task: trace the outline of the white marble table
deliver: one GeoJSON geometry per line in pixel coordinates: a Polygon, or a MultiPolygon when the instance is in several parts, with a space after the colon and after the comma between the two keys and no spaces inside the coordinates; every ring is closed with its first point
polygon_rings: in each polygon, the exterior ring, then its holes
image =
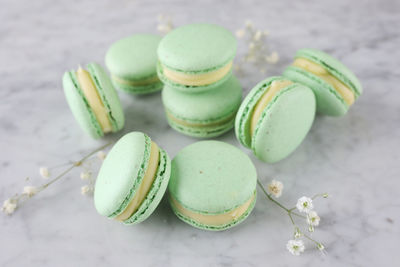
{"type": "MultiPolygon", "coordinates": [[[[400,200],[399,196],[400,176],[400,93],[398,89],[400,50],[400,5],[397,0],[379,1],[217,1],[192,1],[191,5],[180,1],[70,1],[62,3],[48,0],[28,1],[3,1],[0,10],[0,180],[0,201],[21,190],[28,175],[32,184],[42,182],[38,175],[38,166],[50,166],[76,159],[106,141],[91,141],[77,126],[64,99],[60,79],[64,71],[91,61],[103,62],[104,52],[114,40],[136,32],[156,32],[157,15],[162,13],[171,15],[176,25],[201,21],[218,23],[232,30],[239,28],[246,19],[251,19],[255,25],[270,30],[270,45],[278,51],[281,57],[279,64],[269,67],[267,74],[255,73],[240,79],[246,91],[267,75],[280,74],[298,48],[315,47],[328,51],[349,66],[359,77],[364,87],[364,93],[347,115],[341,118],[318,116],[306,140],[292,156],[274,165],[263,164],[252,156],[260,178],[265,184],[273,178],[283,181],[286,186],[281,201],[291,205],[301,196],[328,191],[332,198],[314,203],[323,220],[314,235],[326,245],[328,254],[324,257],[315,250],[308,250],[300,257],[291,256],[284,246],[292,233],[291,224],[285,214],[259,194],[255,210],[243,224],[228,231],[214,233],[197,230],[179,221],[164,200],[150,219],[138,226],[126,227],[97,215],[90,197],[81,196],[80,189],[83,184],[78,169],[30,201],[10,217],[0,214],[0,266],[262,266],[400,266],[400,200]]],[[[127,119],[124,132],[108,138],[113,140],[132,130],[145,131],[173,157],[181,148],[197,140],[180,135],[169,128],[165,120],[159,94],[137,98],[120,93],[127,119]]],[[[239,146],[231,132],[217,139],[239,146]]]]}

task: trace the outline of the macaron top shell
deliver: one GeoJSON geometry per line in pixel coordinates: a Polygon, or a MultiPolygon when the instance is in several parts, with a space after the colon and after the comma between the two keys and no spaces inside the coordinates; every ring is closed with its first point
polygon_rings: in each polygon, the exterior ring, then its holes
{"type": "Polygon", "coordinates": [[[255,167],[247,155],[237,148],[227,143],[216,141],[202,141],[190,145],[181,150],[173,160],[171,170],[171,177],[169,185],[169,191],[173,198],[177,200],[184,207],[189,210],[204,214],[218,214],[227,212],[243,204],[253,196],[255,191],[257,175],[255,167]]]}
{"type": "Polygon", "coordinates": [[[158,48],[158,56],[161,63],[167,67],[173,70],[190,73],[205,72],[209,72],[224,66],[234,58],[236,52],[237,44],[236,40],[232,33],[221,26],[210,24],[201,23],[199,24],[191,24],[180,27],[167,34],[161,41],[158,48]]]}
{"type": "MultiPolygon", "coordinates": [[[[97,120],[95,115],[91,108],[80,87],[75,71],[69,71],[64,74],[63,79],[63,86],[66,99],[75,118],[82,129],[94,138],[98,138],[104,135],[100,125],[97,120]]],[[[120,130],[124,124],[124,115],[119,98],[108,76],[102,67],[94,62],[87,65],[87,69],[94,83],[99,96],[100,96],[102,103],[107,111],[107,115],[112,127],[113,132],[120,130]]]]}
{"type": "Polygon", "coordinates": [[[242,96],[242,89],[238,80],[233,75],[228,81],[221,85],[221,87],[216,90],[212,90],[201,93],[197,93],[193,94],[180,91],[166,85],[163,90],[162,95],[163,102],[168,112],[171,112],[174,117],[193,123],[206,123],[225,118],[232,115],[238,108],[240,104],[242,96]]]}
{"type": "Polygon", "coordinates": [[[281,160],[293,152],[301,143],[307,134],[312,125],[315,115],[316,104],[313,92],[307,87],[297,84],[292,84],[279,92],[273,99],[273,103],[264,110],[257,124],[252,136],[251,147],[257,157],[264,162],[273,163],[281,160]]]}
{"type": "Polygon", "coordinates": [[[315,49],[301,49],[296,52],[295,58],[305,58],[318,64],[322,66],[332,75],[349,87],[354,92],[356,99],[362,92],[362,88],[361,84],[357,78],[352,71],[339,61],[326,53],[315,49]]]}
{"type": "Polygon", "coordinates": [[[102,216],[114,217],[122,212],[127,206],[133,197],[142,179],[147,167],[149,161],[151,141],[147,135],[139,132],[132,132],[122,137],[109,152],[100,169],[95,187],[94,202],[96,209],[102,216]]]}
{"type": "Polygon", "coordinates": [[[109,69],[112,74],[120,78],[130,80],[138,80],[151,77],[157,75],[156,69],[157,61],[157,48],[161,38],[160,36],[151,34],[136,34],[122,39],[112,44],[106,54],[105,60],[107,68],[109,69]]]}

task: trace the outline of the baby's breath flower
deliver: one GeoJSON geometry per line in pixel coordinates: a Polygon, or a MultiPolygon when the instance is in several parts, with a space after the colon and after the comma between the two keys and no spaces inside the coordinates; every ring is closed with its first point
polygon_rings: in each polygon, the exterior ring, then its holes
{"type": "Polygon", "coordinates": [[[290,253],[297,256],[301,254],[305,249],[304,242],[301,240],[289,240],[286,246],[290,253]]]}
{"type": "Polygon", "coordinates": [[[244,37],[245,35],[245,30],[244,29],[241,29],[237,30],[235,34],[236,34],[236,37],[240,39],[244,37]]]}
{"type": "Polygon", "coordinates": [[[299,228],[297,227],[295,227],[294,239],[295,237],[296,239],[301,237],[302,235],[302,234],[299,228]]]}
{"type": "Polygon", "coordinates": [[[321,251],[323,251],[325,248],[323,244],[322,243],[318,243],[317,246],[317,248],[321,251]]]}
{"type": "Polygon", "coordinates": [[[106,153],[105,152],[101,150],[102,151],[97,152],[97,156],[100,160],[104,160],[106,156],[106,153]]]}
{"type": "Polygon", "coordinates": [[[328,198],[329,196],[329,194],[328,193],[324,193],[322,196],[324,197],[322,198],[328,198]]]}
{"type": "Polygon", "coordinates": [[[25,186],[23,189],[23,194],[28,195],[26,196],[31,197],[33,196],[38,192],[38,188],[33,186],[25,186]]]}
{"type": "Polygon", "coordinates": [[[313,208],[313,206],[312,199],[304,196],[300,198],[299,198],[297,202],[296,207],[300,212],[309,213],[313,208]]]}
{"type": "Polygon", "coordinates": [[[282,182],[276,180],[272,180],[270,184],[268,184],[268,188],[267,189],[269,193],[273,195],[277,198],[279,198],[282,194],[283,189],[283,185],[282,182]]]}
{"type": "Polygon", "coordinates": [[[46,179],[50,177],[50,173],[48,168],[46,167],[40,167],[39,172],[41,176],[41,177],[46,179]]]}
{"type": "Polygon", "coordinates": [[[12,199],[8,199],[3,202],[2,210],[8,215],[11,215],[16,209],[17,208],[17,204],[15,200],[12,199]]]}
{"type": "Polygon", "coordinates": [[[307,215],[307,222],[309,225],[314,227],[319,225],[320,219],[320,218],[317,213],[318,212],[312,211],[310,211],[307,215]]]}
{"type": "Polygon", "coordinates": [[[252,28],[253,26],[253,22],[250,20],[246,20],[245,23],[246,28],[252,28]]]}
{"type": "Polygon", "coordinates": [[[84,185],[86,186],[82,186],[81,189],[81,194],[83,195],[87,195],[91,193],[93,189],[92,188],[90,185],[84,185]]]}
{"type": "Polygon", "coordinates": [[[262,36],[262,32],[259,30],[257,30],[253,37],[253,38],[255,41],[259,41],[260,40],[262,36]]]}
{"type": "Polygon", "coordinates": [[[273,52],[269,55],[265,57],[265,61],[271,64],[274,64],[278,62],[279,58],[279,56],[277,52],[275,51],[273,52]]]}
{"type": "Polygon", "coordinates": [[[82,180],[86,180],[90,178],[91,178],[91,172],[87,171],[83,172],[81,172],[80,177],[82,180]]]}
{"type": "Polygon", "coordinates": [[[312,225],[309,225],[308,230],[310,232],[314,232],[315,229],[314,228],[312,225]]]}

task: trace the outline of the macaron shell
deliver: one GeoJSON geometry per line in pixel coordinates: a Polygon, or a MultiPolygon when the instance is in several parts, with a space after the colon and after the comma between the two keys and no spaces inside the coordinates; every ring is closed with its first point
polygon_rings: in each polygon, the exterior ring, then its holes
{"type": "Polygon", "coordinates": [[[207,225],[199,223],[195,221],[190,218],[185,216],[178,211],[174,206],[170,200],[170,204],[174,213],[176,214],[178,218],[192,226],[202,230],[217,231],[225,230],[232,227],[237,225],[244,221],[250,214],[254,207],[256,202],[256,197],[255,197],[251,204],[244,214],[242,214],[239,218],[235,220],[230,223],[216,226],[207,225]]]}
{"type": "Polygon", "coordinates": [[[235,121],[235,133],[237,138],[242,145],[248,148],[251,148],[251,141],[252,137],[250,133],[250,123],[253,109],[258,102],[262,95],[266,92],[273,81],[278,80],[286,80],[282,77],[276,76],[275,77],[271,77],[264,80],[260,82],[255,86],[253,88],[248,94],[243,101],[237,113],[235,121]]]}
{"type": "Polygon", "coordinates": [[[301,49],[296,52],[296,58],[301,57],[305,58],[321,65],[326,69],[334,76],[345,84],[353,90],[355,94],[356,99],[362,92],[362,88],[361,84],[353,72],[338,60],[326,53],[315,49],[301,49]]]}
{"type": "Polygon", "coordinates": [[[149,217],[153,212],[159,204],[167,188],[170,176],[171,168],[171,163],[170,159],[168,155],[164,150],[160,148],[160,160],[155,180],[149,192],[144,200],[136,212],[128,219],[124,221],[124,224],[137,224],[143,221],[149,217]]]}
{"type": "Polygon", "coordinates": [[[157,53],[157,48],[161,39],[161,36],[150,34],[136,34],[117,41],[111,45],[106,54],[105,59],[106,65],[112,74],[120,78],[130,80],[139,80],[155,76],[156,75],[157,53]]]}
{"type": "Polygon", "coordinates": [[[193,86],[185,85],[173,82],[167,78],[166,78],[160,65],[161,64],[157,64],[157,73],[160,80],[167,86],[175,88],[175,90],[178,90],[183,92],[192,93],[198,93],[216,89],[223,84],[233,76],[232,74],[232,70],[231,70],[222,78],[216,82],[207,85],[199,86],[193,86]]]}
{"type": "Polygon", "coordinates": [[[103,68],[99,64],[93,63],[87,64],[87,68],[93,79],[95,84],[104,106],[108,112],[108,117],[111,123],[114,132],[116,132],[123,128],[125,120],[123,110],[117,93],[109,77],[103,68]]]}
{"type": "Polygon", "coordinates": [[[281,90],[273,99],[271,103],[266,108],[263,112],[256,126],[252,139],[252,148],[256,157],[265,162],[272,163],[276,162],[286,157],[296,149],[304,139],[312,125],[315,115],[315,97],[312,91],[307,87],[297,84],[293,84],[281,90]]]}
{"type": "Polygon", "coordinates": [[[171,177],[168,189],[170,194],[186,209],[204,214],[219,214],[228,212],[240,206],[250,199],[256,189],[257,173],[255,167],[248,156],[239,149],[227,143],[216,141],[201,141],[190,145],[181,150],[172,161],[171,173],[171,177]]]}
{"type": "Polygon", "coordinates": [[[148,136],[140,132],[133,132],[125,135],[118,141],[110,151],[104,161],[100,169],[96,182],[94,194],[94,202],[96,209],[101,215],[113,218],[122,212],[130,202],[141,182],[148,164],[150,155],[151,140],[148,136]]]}
{"type": "Polygon", "coordinates": [[[317,108],[317,112],[323,114],[331,116],[342,116],[347,113],[349,108],[342,97],[335,89],[335,88],[317,76],[300,68],[293,66],[288,66],[282,75],[294,81],[304,85],[312,89],[314,93],[316,98],[317,108]]]}
{"type": "Polygon", "coordinates": [[[116,82],[118,81],[113,80],[113,85],[118,89],[126,93],[134,94],[135,95],[148,94],[160,91],[163,87],[163,83],[161,81],[156,83],[151,84],[142,86],[134,86],[121,83],[116,82]]]}
{"type": "Polygon", "coordinates": [[[197,24],[190,24],[177,28],[166,35],[161,41],[158,48],[158,57],[162,64],[173,70],[191,73],[212,71],[222,67],[234,58],[237,46],[237,41],[231,32],[220,26],[212,24],[199,23],[197,24]]]}
{"type": "Polygon", "coordinates": [[[78,84],[75,72],[71,71],[72,72],[66,72],[63,77],[63,85],[65,97],[73,115],[81,128],[93,138],[97,139],[104,135],[102,130],[95,116],[83,94],[78,84]]]}

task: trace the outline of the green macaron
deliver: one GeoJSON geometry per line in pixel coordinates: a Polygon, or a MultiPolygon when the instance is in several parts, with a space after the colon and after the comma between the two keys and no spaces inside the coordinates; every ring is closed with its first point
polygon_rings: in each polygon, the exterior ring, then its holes
{"type": "Polygon", "coordinates": [[[80,67],[77,72],[74,70],[65,72],[62,80],[65,96],[71,110],[78,123],[84,131],[94,138],[101,138],[105,133],[118,131],[124,127],[124,115],[119,98],[108,76],[102,67],[95,63],[89,63],[86,71],[80,67]]]}
{"type": "Polygon", "coordinates": [[[197,228],[208,230],[225,230],[238,224],[248,217],[254,206],[256,201],[256,189],[257,175],[255,167],[248,156],[239,149],[227,143],[216,141],[202,141],[190,145],[181,150],[172,161],[171,174],[170,182],[168,187],[170,203],[175,214],[183,221],[197,228]]]}
{"type": "Polygon", "coordinates": [[[242,97],[242,89],[238,80],[233,75],[228,80],[217,88],[203,92],[197,93],[189,93],[177,90],[173,87],[166,85],[163,90],[162,95],[162,99],[165,109],[168,122],[172,128],[188,136],[204,138],[218,136],[233,128],[235,115],[240,105],[242,97]]]}
{"type": "Polygon", "coordinates": [[[285,70],[283,75],[294,81],[304,84],[313,90],[315,94],[317,103],[317,111],[322,114],[333,116],[341,116],[347,113],[349,108],[362,93],[362,88],[358,79],[349,69],[336,59],[324,52],[313,49],[302,49],[297,51],[294,63],[285,70]]]}
{"type": "Polygon", "coordinates": [[[117,41],[111,45],[106,54],[105,59],[106,65],[110,72],[112,80],[117,89],[134,94],[146,94],[161,90],[163,85],[157,76],[156,66],[157,64],[157,48],[161,38],[160,36],[151,34],[136,34],[117,41]]]}
{"type": "Polygon", "coordinates": [[[236,40],[232,33],[224,28],[217,25],[200,23],[201,24],[191,24],[180,27],[167,34],[161,41],[158,48],[158,55],[159,63],[157,67],[158,74],[160,78],[164,83],[177,89],[189,92],[196,92],[208,90],[216,87],[228,79],[232,71],[232,62],[236,52],[237,44],[236,40]]]}
{"type": "Polygon", "coordinates": [[[270,163],[276,162],[286,157],[296,149],[305,137],[309,130],[313,122],[315,115],[315,97],[311,89],[298,83],[294,83],[283,77],[271,77],[260,82],[251,90],[242,103],[238,111],[235,122],[235,132],[238,139],[242,145],[253,150],[254,154],[262,161],[270,163]]]}
{"type": "Polygon", "coordinates": [[[99,214],[122,222],[125,224],[135,224],[141,222],[151,215],[161,200],[166,190],[170,176],[171,164],[170,160],[166,152],[157,146],[146,134],[139,132],[132,132],[125,135],[115,144],[106,157],[101,167],[96,181],[94,195],[94,201],[95,207],[99,214]]]}

